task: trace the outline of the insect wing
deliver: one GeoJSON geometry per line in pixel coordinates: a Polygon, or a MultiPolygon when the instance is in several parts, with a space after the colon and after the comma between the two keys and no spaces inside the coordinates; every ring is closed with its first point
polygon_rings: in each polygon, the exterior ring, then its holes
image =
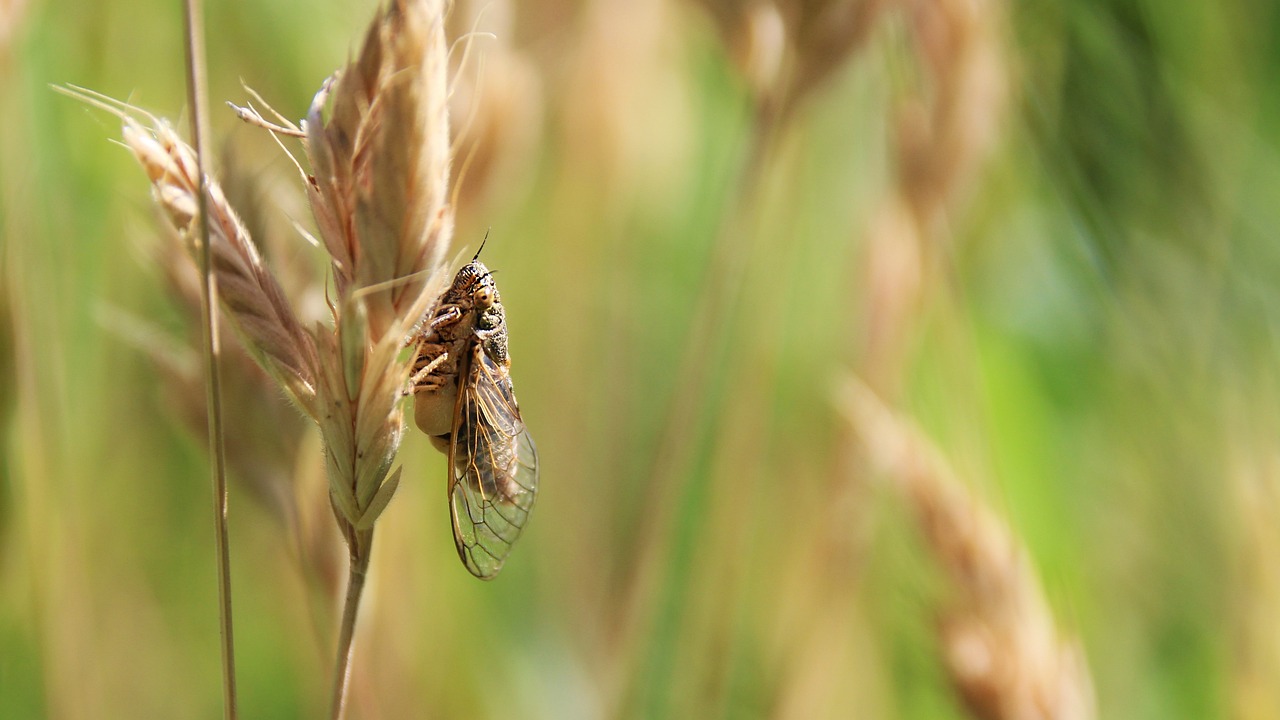
{"type": "Polygon", "coordinates": [[[484,422],[496,428],[509,437],[516,437],[523,428],[512,384],[507,370],[492,362],[481,350],[477,349],[477,365],[480,371],[469,386],[473,392],[484,422]]]}
{"type": "Polygon", "coordinates": [[[538,488],[538,463],[536,447],[521,419],[507,369],[496,364],[476,344],[464,383],[460,388],[450,451],[451,479],[449,485],[449,497],[456,547],[463,562],[472,575],[489,580],[497,574],[528,519],[538,488]]]}

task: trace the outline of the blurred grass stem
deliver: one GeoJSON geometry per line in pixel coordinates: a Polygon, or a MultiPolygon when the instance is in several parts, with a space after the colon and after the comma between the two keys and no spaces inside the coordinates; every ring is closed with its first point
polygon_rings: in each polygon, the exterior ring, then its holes
{"type": "MultiPolygon", "coordinates": [[[[661,509],[647,516],[641,532],[646,554],[630,576],[629,606],[624,612],[629,628],[629,638],[623,645],[644,644],[649,631],[667,609],[656,598],[664,595],[656,588],[685,586],[687,578],[661,576],[677,539],[694,520],[687,504],[678,501],[688,474],[694,466],[702,421],[715,412],[717,400],[699,389],[714,384],[713,370],[730,362],[728,344],[733,329],[732,314],[739,301],[750,262],[758,255],[761,237],[752,231],[767,172],[775,158],[784,128],[774,107],[762,102],[753,107],[745,132],[747,136],[741,166],[725,201],[698,300],[691,316],[685,350],[675,374],[676,384],[654,466],[650,499],[645,506],[661,509]]],[[[614,700],[624,705],[634,699],[626,683],[614,700]]],[[[657,712],[668,698],[651,697],[644,701],[659,703],[648,708],[657,712]]],[[[670,668],[671,663],[654,659],[649,662],[653,668],[670,668]]],[[[632,647],[629,653],[644,655],[632,647]]]]}
{"type": "Polygon", "coordinates": [[[219,348],[216,335],[216,286],[213,279],[205,153],[208,126],[205,85],[203,36],[199,0],[184,0],[184,13],[188,100],[191,110],[190,121],[198,174],[198,193],[203,333],[206,366],[209,445],[212,458],[212,477],[215,518],[215,541],[218,571],[220,625],[224,702],[224,716],[230,720],[237,717],[234,643],[227,521],[227,494],[219,364],[219,348]]]}

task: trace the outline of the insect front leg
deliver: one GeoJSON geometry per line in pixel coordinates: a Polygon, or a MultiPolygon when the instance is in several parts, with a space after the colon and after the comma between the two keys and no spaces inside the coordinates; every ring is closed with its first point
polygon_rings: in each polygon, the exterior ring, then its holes
{"type": "Polygon", "coordinates": [[[440,330],[456,324],[461,320],[463,313],[461,306],[454,304],[440,306],[429,320],[425,318],[417,323],[405,339],[404,346],[408,347],[431,333],[438,335],[440,330]]]}
{"type": "Polygon", "coordinates": [[[455,304],[453,305],[441,306],[428,324],[428,328],[432,331],[437,331],[445,327],[455,324],[461,320],[463,313],[461,306],[455,304]]]}

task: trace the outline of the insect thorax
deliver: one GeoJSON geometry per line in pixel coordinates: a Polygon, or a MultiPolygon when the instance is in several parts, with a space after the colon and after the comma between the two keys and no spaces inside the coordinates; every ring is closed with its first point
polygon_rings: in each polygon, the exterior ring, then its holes
{"type": "Polygon", "coordinates": [[[493,305],[478,313],[476,324],[477,329],[476,334],[481,340],[484,352],[496,363],[503,366],[507,365],[509,361],[508,352],[508,337],[505,322],[505,312],[501,303],[495,300],[493,305]]]}
{"type": "Polygon", "coordinates": [[[414,366],[415,421],[422,431],[431,436],[448,435],[459,384],[468,380],[459,377],[460,368],[470,359],[476,343],[493,362],[503,368],[509,367],[509,359],[505,312],[491,274],[481,262],[473,261],[461,269],[427,322],[423,323],[414,366]],[[477,299],[481,297],[486,304],[481,305],[477,299]]]}

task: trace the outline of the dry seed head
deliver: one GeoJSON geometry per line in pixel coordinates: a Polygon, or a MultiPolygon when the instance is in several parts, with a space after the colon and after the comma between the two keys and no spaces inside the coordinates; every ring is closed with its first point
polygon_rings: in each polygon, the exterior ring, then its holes
{"type": "MultiPolygon", "coordinates": [[[[216,182],[209,180],[206,185],[209,193],[211,257],[218,295],[232,324],[255,359],[283,386],[295,404],[314,417],[316,355],[313,341],[297,321],[279,285],[275,281],[216,182]]],[[[149,130],[127,115],[123,117],[125,144],[131,149],[151,180],[153,193],[175,229],[194,251],[198,238],[195,222],[198,205],[196,164],[193,150],[164,121],[157,120],[149,130]]]]}
{"type": "Polygon", "coordinates": [[[912,205],[925,231],[932,231],[939,218],[959,197],[983,162],[998,133],[1008,89],[999,31],[1000,21],[999,7],[985,0],[943,0],[928,3],[908,2],[908,27],[922,68],[926,91],[903,102],[897,120],[897,152],[904,198],[912,205]]]}
{"type": "Polygon", "coordinates": [[[778,87],[786,49],[786,29],[782,17],[775,4],[762,2],[753,5],[741,20],[744,25],[742,32],[733,48],[735,61],[758,95],[763,96],[778,87]]]}
{"type": "Polygon", "coordinates": [[[421,305],[422,296],[438,274],[452,233],[452,214],[446,203],[450,169],[445,43],[440,0],[396,0],[372,22],[358,58],[341,72],[335,84],[321,91],[305,122],[307,152],[314,174],[308,190],[324,244],[332,256],[339,295],[391,283],[366,297],[370,336],[379,337],[421,305]],[[331,100],[329,120],[322,119],[325,102],[331,100]]]}
{"type": "Polygon", "coordinates": [[[314,172],[307,189],[323,242],[331,256],[338,297],[334,300],[335,327],[318,329],[320,429],[326,445],[326,466],[334,512],[355,557],[365,558],[373,522],[394,493],[400,473],[391,471],[403,429],[401,401],[411,367],[403,357],[404,339],[444,289],[444,256],[452,237],[452,213],[447,201],[451,160],[447,109],[446,58],[442,5],[438,0],[397,0],[374,18],[357,59],[318,94],[305,123],[307,153],[314,172]],[[322,116],[326,104],[332,105],[327,122],[322,116]]]}
{"type": "Polygon", "coordinates": [[[779,8],[784,18],[794,56],[794,67],[788,90],[788,101],[792,106],[823,82],[863,45],[890,0],[779,0],[779,8]]]}
{"type": "MultiPolygon", "coordinates": [[[[350,543],[356,530],[370,527],[395,490],[394,477],[388,476],[403,433],[402,394],[408,380],[410,365],[397,359],[402,349],[403,335],[389,333],[379,340],[360,348],[354,346],[339,332],[320,329],[318,333],[320,378],[319,395],[325,411],[320,426],[326,449],[326,466],[334,508],[350,543]],[[359,371],[347,372],[352,363],[359,363],[359,371]],[[356,360],[350,354],[362,351],[362,356],[356,360]]],[[[338,324],[351,322],[349,318],[339,315],[338,324]]]]}
{"type": "Polygon", "coordinates": [[[222,153],[219,172],[220,185],[226,198],[235,210],[277,281],[288,297],[301,325],[306,328],[331,317],[325,299],[324,276],[316,272],[314,242],[296,220],[309,212],[302,187],[293,182],[295,174],[283,171],[278,165],[262,165],[248,162],[263,148],[261,143],[253,143],[246,133],[233,137],[222,153]]]}
{"type": "Polygon", "coordinates": [[[735,63],[755,93],[758,104],[779,113],[791,110],[863,44],[887,0],[697,0],[711,15],[735,63]]]}
{"type": "Polygon", "coordinates": [[[865,265],[869,270],[863,301],[866,327],[861,373],[878,391],[890,392],[898,382],[914,337],[915,319],[935,288],[943,255],[935,250],[944,237],[945,218],[977,183],[968,182],[981,170],[1003,117],[1007,70],[1002,59],[1000,6],[983,0],[939,0],[928,2],[906,0],[900,4],[906,20],[910,50],[916,55],[920,78],[890,106],[897,177],[868,234],[865,265]]]}
{"type": "Polygon", "coordinates": [[[607,187],[604,197],[619,198],[633,194],[660,205],[678,196],[688,179],[675,169],[687,167],[692,145],[688,78],[678,63],[670,30],[677,8],[665,3],[611,2],[584,6],[579,41],[572,51],[571,71],[564,77],[563,126],[560,131],[567,139],[564,163],[590,179],[594,194],[607,187]]]}
{"type": "Polygon", "coordinates": [[[785,24],[777,5],[769,0],[757,0],[745,3],[738,0],[696,0],[711,16],[732,60],[758,98],[765,98],[774,94],[780,86],[784,64],[788,50],[785,24]]]}
{"type": "Polygon", "coordinates": [[[975,716],[984,720],[1090,720],[1096,716],[1092,684],[1079,644],[1060,636],[1026,551],[1005,524],[955,477],[937,449],[910,422],[898,417],[862,383],[850,378],[841,389],[841,408],[875,464],[892,478],[914,511],[936,560],[951,580],[952,596],[942,615],[940,631],[946,664],[954,684],[975,716]]]}
{"type": "MultiPolygon", "coordinates": [[[[294,317],[278,285],[265,266],[248,233],[217,184],[208,179],[212,269],[215,291],[227,311],[216,315],[215,339],[233,329],[241,338],[243,352],[231,349],[221,355],[223,404],[249,420],[224,428],[233,472],[289,526],[295,517],[288,487],[296,448],[305,428],[302,420],[270,386],[281,385],[297,406],[314,417],[315,350],[313,342],[294,317]]],[[[71,86],[55,90],[116,115],[122,122],[125,142],[147,174],[164,220],[163,240],[147,250],[164,275],[170,294],[197,327],[203,319],[202,278],[193,257],[199,249],[194,231],[198,210],[195,154],[167,123],[137,108],[91,91],[71,86]],[[148,117],[152,127],[143,127],[136,116],[148,117]]],[[[182,343],[122,313],[112,313],[107,326],[151,356],[179,415],[194,429],[205,427],[207,396],[192,352],[182,343]]]]}

